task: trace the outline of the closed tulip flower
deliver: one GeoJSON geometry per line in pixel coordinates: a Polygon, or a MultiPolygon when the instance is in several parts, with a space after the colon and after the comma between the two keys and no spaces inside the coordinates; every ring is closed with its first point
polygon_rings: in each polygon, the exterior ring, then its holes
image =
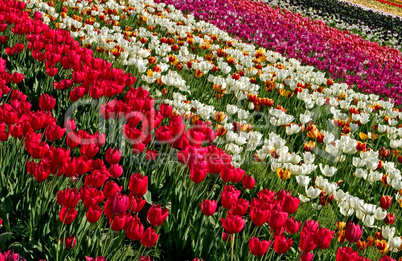
{"type": "Polygon", "coordinates": [[[210,216],[214,214],[216,210],[217,206],[217,204],[216,200],[209,200],[207,199],[203,202],[201,202],[201,208],[203,215],[208,216],[210,216]]]}
{"type": "Polygon", "coordinates": [[[141,240],[141,238],[144,232],[144,228],[143,225],[140,220],[137,216],[132,216],[134,217],[127,218],[126,224],[124,228],[126,232],[126,236],[132,240],[137,241],[141,240]]]}
{"type": "Polygon", "coordinates": [[[250,239],[249,243],[249,247],[251,254],[253,254],[255,256],[260,257],[264,255],[267,251],[271,243],[271,241],[264,240],[260,241],[257,237],[253,237],[255,238],[250,239]]]}
{"type": "Polygon", "coordinates": [[[294,234],[298,232],[301,226],[301,222],[296,220],[292,217],[289,220],[288,218],[284,226],[285,231],[290,234],[294,234]]]}
{"type": "Polygon", "coordinates": [[[157,241],[160,235],[156,234],[155,230],[149,227],[149,229],[148,227],[142,236],[141,239],[141,244],[147,247],[150,247],[154,246],[157,241]]]}
{"type": "Polygon", "coordinates": [[[120,150],[116,149],[108,148],[105,153],[105,158],[107,162],[111,165],[113,164],[117,164],[120,160],[122,155],[120,150]]]}
{"type": "Polygon", "coordinates": [[[291,238],[287,239],[286,238],[284,235],[276,235],[274,239],[274,250],[277,254],[281,255],[287,252],[291,247],[293,243],[293,241],[291,238]]]}
{"type": "Polygon", "coordinates": [[[221,218],[221,221],[224,228],[225,232],[229,234],[238,233],[243,229],[245,224],[245,220],[241,217],[236,215],[232,215],[228,214],[226,218],[227,219],[221,218]]]}
{"type": "Polygon", "coordinates": [[[288,216],[288,213],[284,212],[276,211],[277,210],[272,210],[270,214],[270,216],[268,220],[268,223],[271,228],[275,230],[278,229],[282,228],[285,224],[287,220],[288,216]]]}
{"type": "Polygon", "coordinates": [[[349,223],[346,227],[345,232],[345,236],[348,242],[353,243],[357,242],[361,237],[363,232],[361,227],[351,222],[349,222],[349,223]]]}
{"type": "Polygon", "coordinates": [[[388,196],[382,196],[380,200],[380,204],[381,208],[387,210],[385,209],[389,209],[392,203],[392,200],[393,198],[387,195],[388,196]]]}
{"type": "Polygon", "coordinates": [[[77,212],[74,208],[70,209],[65,208],[67,207],[62,207],[59,214],[59,220],[65,224],[67,225],[71,224],[74,220],[77,214],[77,212]]]}
{"type": "Polygon", "coordinates": [[[102,214],[103,211],[102,210],[99,206],[90,206],[86,214],[86,219],[87,217],[88,222],[92,223],[96,223],[100,218],[102,214]]]}
{"type": "Polygon", "coordinates": [[[112,230],[117,231],[119,231],[123,229],[125,225],[127,217],[126,214],[123,214],[119,215],[115,215],[113,218],[113,220],[110,219],[109,222],[111,225],[112,230]]]}
{"type": "Polygon", "coordinates": [[[296,212],[297,209],[300,203],[300,199],[296,198],[298,197],[289,196],[285,196],[283,200],[282,210],[290,215],[296,212]]]}
{"type": "Polygon", "coordinates": [[[54,108],[56,103],[56,99],[52,97],[52,96],[48,94],[44,94],[39,97],[39,105],[40,109],[46,111],[50,111],[54,108]]]}
{"type": "Polygon", "coordinates": [[[254,188],[255,184],[255,179],[252,177],[246,174],[246,176],[245,174],[242,180],[243,187],[247,189],[251,189],[250,190],[254,188]]]}
{"type": "Polygon", "coordinates": [[[300,236],[299,249],[303,252],[310,252],[315,249],[316,245],[317,246],[314,241],[314,237],[315,235],[313,233],[309,232],[304,233],[302,232],[300,236]]]}
{"type": "Polygon", "coordinates": [[[129,182],[129,187],[130,191],[134,196],[141,197],[146,193],[148,184],[148,177],[146,176],[144,176],[137,172],[136,174],[131,175],[129,182]]]}
{"type": "Polygon", "coordinates": [[[238,190],[237,190],[232,186],[227,186],[225,185],[224,189],[221,194],[221,200],[222,206],[226,209],[230,209],[234,201],[236,201],[239,197],[241,192],[238,190]]]}
{"type": "Polygon", "coordinates": [[[169,213],[168,209],[164,209],[164,210],[161,209],[161,205],[157,204],[159,205],[152,205],[150,209],[148,210],[147,215],[147,219],[150,224],[154,227],[157,227],[163,224],[163,223],[166,219],[169,213]]]}
{"type": "Polygon", "coordinates": [[[261,226],[265,223],[267,222],[270,213],[268,210],[256,208],[252,208],[250,212],[250,216],[252,221],[255,226],[261,226]]]}
{"type": "Polygon", "coordinates": [[[314,255],[314,254],[306,252],[304,252],[301,257],[300,260],[301,261],[311,261],[313,259],[314,255]]]}
{"type": "MultiPolygon", "coordinates": [[[[332,240],[334,236],[335,231],[331,231],[328,229],[324,228],[320,228],[316,233],[314,239],[315,244],[316,244],[319,249],[326,249],[329,247],[332,240]]],[[[309,250],[308,252],[310,252],[309,250]]]]}
{"type": "Polygon", "coordinates": [[[127,211],[129,207],[129,200],[128,196],[125,195],[120,193],[116,193],[114,196],[107,199],[105,205],[104,210],[105,208],[105,215],[106,215],[110,218],[112,218],[114,214],[115,215],[117,216],[121,215],[127,211]],[[107,215],[109,211],[112,215],[112,217],[108,216],[111,214],[107,215]]]}
{"type": "Polygon", "coordinates": [[[114,196],[114,195],[122,190],[122,186],[120,186],[116,183],[112,181],[107,181],[104,186],[103,188],[103,192],[105,197],[110,197],[114,196]]]}
{"type": "Polygon", "coordinates": [[[65,239],[65,248],[68,250],[75,247],[76,243],[76,238],[72,236],[67,236],[65,239]]]}

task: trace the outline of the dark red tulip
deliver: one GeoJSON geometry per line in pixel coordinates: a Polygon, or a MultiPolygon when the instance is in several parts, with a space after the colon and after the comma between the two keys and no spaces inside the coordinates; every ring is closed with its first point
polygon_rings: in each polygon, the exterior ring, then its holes
{"type": "Polygon", "coordinates": [[[129,185],[130,192],[135,196],[140,197],[141,197],[146,193],[148,184],[148,177],[146,176],[144,176],[137,172],[137,173],[130,176],[129,185]]]}
{"type": "Polygon", "coordinates": [[[382,196],[380,200],[380,204],[381,208],[387,210],[385,209],[389,209],[392,203],[392,200],[393,198],[387,195],[386,196],[382,196]]]}
{"type": "Polygon", "coordinates": [[[206,216],[210,216],[214,214],[216,210],[217,206],[217,204],[216,200],[209,200],[207,199],[203,201],[205,202],[201,202],[201,207],[202,213],[206,216]]]}
{"type": "Polygon", "coordinates": [[[147,215],[147,219],[150,224],[154,227],[157,227],[163,224],[164,221],[166,220],[169,213],[168,209],[164,209],[164,210],[161,209],[161,205],[157,204],[159,205],[152,205],[150,209],[148,210],[147,215]]]}
{"type": "Polygon", "coordinates": [[[384,222],[388,225],[392,225],[395,221],[395,215],[390,213],[388,213],[384,220],[384,222]]]}
{"type": "Polygon", "coordinates": [[[113,215],[118,216],[123,214],[128,210],[129,206],[129,200],[128,196],[125,195],[120,193],[116,193],[114,196],[107,199],[105,204],[104,211],[106,216],[112,219],[113,215]]]}
{"type": "Polygon", "coordinates": [[[157,241],[159,237],[159,234],[156,234],[155,230],[150,227],[148,227],[145,231],[141,238],[141,244],[147,247],[151,247],[154,246],[157,241]]]}
{"type": "Polygon", "coordinates": [[[255,256],[260,257],[264,255],[267,251],[271,243],[271,241],[269,241],[265,240],[261,241],[256,237],[253,238],[249,240],[249,247],[251,254],[253,254],[255,256]]]}
{"type": "Polygon", "coordinates": [[[348,242],[353,243],[357,242],[361,237],[363,232],[361,227],[351,222],[349,222],[345,229],[345,236],[348,242]]]}
{"type": "Polygon", "coordinates": [[[157,151],[149,150],[147,148],[146,154],[146,158],[148,161],[152,161],[156,159],[158,154],[157,151]]]}

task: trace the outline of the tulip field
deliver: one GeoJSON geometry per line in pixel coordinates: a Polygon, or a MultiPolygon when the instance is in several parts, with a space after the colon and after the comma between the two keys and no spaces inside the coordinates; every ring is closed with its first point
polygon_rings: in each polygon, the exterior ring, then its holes
{"type": "MultiPolygon", "coordinates": [[[[402,260],[402,18],[395,14],[342,0],[91,0],[0,0],[0,261],[28,260],[55,261],[185,260],[352,261],[402,260]]],[[[400,0],[374,1],[394,7],[402,4],[400,0]]]]}

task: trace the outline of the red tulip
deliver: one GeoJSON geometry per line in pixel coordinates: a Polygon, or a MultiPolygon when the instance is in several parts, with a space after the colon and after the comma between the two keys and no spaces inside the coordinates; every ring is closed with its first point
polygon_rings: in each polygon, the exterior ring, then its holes
{"type": "Polygon", "coordinates": [[[114,196],[107,199],[104,208],[105,215],[110,218],[113,218],[113,215],[118,216],[123,214],[128,210],[129,206],[129,200],[128,196],[125,195],[120,193],[116,193],[114,196]]]}
{"type": "Polygon", "coordinates": [[[272,210],[269,217],[268,222],[269,226],[274,230],[282,228],[285,224],[287,220],[288,216],[288,213],[284,212],[276,211],[277,210],[272,210]]]}
{"type": "Polygon", "coordinates": [[[304,252],[301,257],[300,260],[301,261],[311,261],[313,259],[314,255],[314,254],[306,252],[304,252]]]}
{"type": "Polygon", "coordinates": [[[163,224],[163,223],[166,219],[169,213],[168,209],[164,209],[164,210],[161,209],[161,205],[158,204],[158,205],[153,204],[147,213],[147,219],[150,224],[154,227],[157,227],[163,224]]]}
{"type": "Polygon", "coordinates": [[[361,227],[358,225],[353,224],[355,223],[350,222],[349,223],[346,227],[345,232],[345,236],[348,242],[353,243],[357,242],[361,237],[363,232],[361,227]]]}
{"type": "Polygon", "coordinates": [[[50,111],[54,108],[56,103],[56,99],[50,95],[48,94],[44,94],[39,97],[39,105],[40,109],[44,110],[45,111],[50,111]]]}
{"type": "Polygon", "coordinates": [[[140,220],[137,216],[132,216],[134,217],[128,218],[128,219],[124,229],[125,229],[127,237],[132,240],[137,241],[141,240],[141,238],[144,232],[144,227],[140,220]]]}
{"type": "Polygon", "coordinates": [[[129,197],[129,211],[132,213],[138,213],[142,210],[145,205],[146,201],[142,198],[140,197],[136,197],[130,194],[129,197]]]}
{"type": "Polygon", "coordinates": [[[139,173],[138,172],[135,174],[131,175],[129,182],[129,187],[130,191],[134,196],[141,197],[146,193],[148,184],[148,178],[147,176],[143,176],[139,173]]]}
{"type": "Polygon", "coordinates": [[[206,164],[205,162],[205,166],[195,166],[191,169],[190,176],[191,180],[197,184],[201,182],[206,178],[207,174],[207,171],[206,164]]]}
{"type": "Polygon", "coordinates": [[[74,247],[75,247],[76,243],[76,238],[72,236],[67,236],[65,239],[65,248],[68,250],[74,247]]]}
{"type": "Polygon", "coordinates": [[[242,181],[243,187],[247,189],[251,189],[250,190],[254,188],[255,184],[255,179],[252,177],[246,174],[243,178],[242,181]]]}
{"type": "Polygon", "coordinates": [[[221,200],[222,206],[226,209],[230,209],[234,201],[235,201],[239,198],[241,191],[236,190],[233,186],[227,186],[225,185],[223,190],[221,194],[221,200]]]}
{"type": "Polygon", "coordinates": [[[226,233],[231,234],[235,233],[239,233],[243,228],[245,224],[245,220],[241,217],[236,215],[232,215],[228,214],[226,218],[227,219],[221,218],[221,220],[222,224],[226,233]]]}
{"type": "Polygon", "coordinates": [[[287,252],[291,247],[293,243],[293,241],[291,238],[287,239],[286,239],[284,235],[276,235],[274,239],[274,245],[273,247],[275,252],[281,255],[287,252]]]}
{"type": "Polygon", "coordinates": [[[120,186],[116,183],[112,181],[107,181],[104,186],[103,188],[103,192],[106,198],[107,197],[111,197],[115,194],[121,191],[122,190],[122,186],[120,186]]]}
{"type": "Polygon", "coordinates": [[[147,247],[151,247],[154,246],[157,241],[160,235],[156,234],[155,230],[150,227],[149,228],[148,227],[142,236],[141,239],[141,244],[147,247]]]}
{"type": "Polygon", "coordinates": [[[249,240],[249,247],[251,254],[253,254],[255,256],[260,257],[264,255],[267,251],[271,243],[271,241],[269,241],[265,240],[261,241],[256,237],[253,238],[249,240]]]}
{"type": "Polygon", "coordinates": [[[167,104],[161,104],[160,106],[160,110],[163,116],[163,117],[167,118],[165,117],[169,117],[171,116],[173,111],[173,107],[167,104]]]}
{"type": "Polygon", "coordinates": [[[355,253],[352,248],[348,247],[344,247],[342,248],[338,248],[336,257],[336,261],[343,261],[358,260],[358,256],[359,257],[357,250],[355,253]]]}
{"type": "Polygon", "coordinates": [[[83,187],[81,187],[80,195],[81,199],[83,202],[85,207],[90,208],[90,206],[94,206],[97,205],[102,202],[105,198],[103,192],[98,190],[95,188],[87,186],[83,187]]]}
{"type": "Polygon", "coordinates": [[[207,199],[203,202],[201,202],[201,207],[202,213],[206,216],[210,216],[214,214],[216,210],[217,206],[217,204],[216,200],[209,200],[207,199]]]}
{"type": "Polygon", "coordinates": [[[243,199],[239,199],[235,201],[234,201],[232,205],[232,210],[230,213],[234,215],[243,216],[245,215],[248,209],[249,205],[249,201],[247,201],[243,199]]]}
{"type": "Polygon", "coordinates": [[[122,154],[120,150],[116,149],[108,148],[105,153],[105,158],[107,162],[111,165],[113,164],[117,164],[120,161],[121,157],[122,154]]]}
{"type": "Polygon", "coordinates": [[[252,221],[255,226],[261,226],[268,221],[269,215],[270,214],[269,210],[261,209],[255,207],[251,209],[250,216],[252,221]]]}
{"type": "Polygon", "coordinates": [[[110,174],[104,171],[94,170],[91,174],[86,176],[85,178],[85,182],[84,182],[86,186],[91,186],[97,188],[99,188],[104,185],[105,181],[109,178],[110,174]]]}
{"type": "Polygon", "coordinates": [[[57,203],[64,207],[69,208],[71,209],[76,207],[80,199],[80,194],[77,189],[78,188],[75,188],[72,190],[69,188],[66,189],[61,191],[58,191],[57,198],[57,203]]]}
{"type": "Polygon", "coordinates": [[[146,154],[146,158],[148,161],[152,161],[156,159],[158,154],[157,151],[149,150],[147,148],[146,154]]]}
{"type": "MultiPolygon", "coordinates": [[[[325,228],[320,228],[316,233],[314,239],[315,244],[316,244],[319,249],[327,249],[330,245],[333,238],[335,232],[325,228]]],[[[309,252],[311,251],[307,251],[305,252],[309,252]]]]}
{"type": "Polygon", "coordinates": [[[110,176],[111,174],[111,178],[115,179],[119,178],[123,174],[123,170],[122,166],[121,166],[117,164],[114,164],[110,166],[109,170],[110,176]]]}
{"type": "Polygon", "coordinates": [[[302,232],[300,236],[300,238],[299,249],[303,252],[309,252],[313,251],[316,247],[317,246],[314,241],[314,234],[310,232],[306,232],[304,233],[302,232]]]}
{"type": "Polygon", "coordinates": [[[67,207],[62,207],[61,211],[60,209],[59,217],[60,221],[67,225],[71,224],[74,220],[77,214],[77,212],[74,208],[70,209],[65,208],[67,207]]]}
{"type": "Polygon", "coordinates": [[[113,221],[109,220],[110,225],[111,223],[111,228],[115,231],[119,231],[123,229],[125,225],[127,217],[126,214],[122,214],[120,215],[116,215],[113,217],[113,221]]]}
{"type": "Polygon", "coordinates": [[[87,217],[88,222],[92,223],[96,223],[100,218],[102,214],[102,209],[98,206],[94,205],[96,206],[90,206],[86,214],[86,219],[87,217]]]}
{"type": "Polygon", "coordinates": [[[395,215],[390,213],[388,213],[384,220],[384,222],[388,225],[392,225],[395,221],[395,215]]]}
{"type": "Polygon", "coordinates": [[[296,212],[297,209],[300,203],[300,199],[296,198],[298,197],[289,196],[285,197],[283,201],[282,210],[290,215],[296,212]]]}
{"type": "Polygon", "coordinates": [[[386,196],[382,196],[380,200],[380,205],[382,209],[389,209],[392,203],[392,200],[393,198],[387,195],[386,196]]]}
{"type": "Polygon", "coordinates": [[[298,232],[301,226],[301,222],[296,220],[292,217],[291,218],[287,220],[284,226],[286,232],[290,234],[294,234],[298,232]]]}

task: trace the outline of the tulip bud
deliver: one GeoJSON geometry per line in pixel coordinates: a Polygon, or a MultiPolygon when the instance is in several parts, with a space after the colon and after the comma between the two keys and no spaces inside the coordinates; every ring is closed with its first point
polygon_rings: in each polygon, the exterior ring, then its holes
{"type": "Polygon", "coordinates": [[[209,200],[207,199],[203,202],[201,202],[201,207],[202,213],[206,216],[210,216],[214,214],[216,210],[217,206],[217,204],[216,200],[209,200]]]}

